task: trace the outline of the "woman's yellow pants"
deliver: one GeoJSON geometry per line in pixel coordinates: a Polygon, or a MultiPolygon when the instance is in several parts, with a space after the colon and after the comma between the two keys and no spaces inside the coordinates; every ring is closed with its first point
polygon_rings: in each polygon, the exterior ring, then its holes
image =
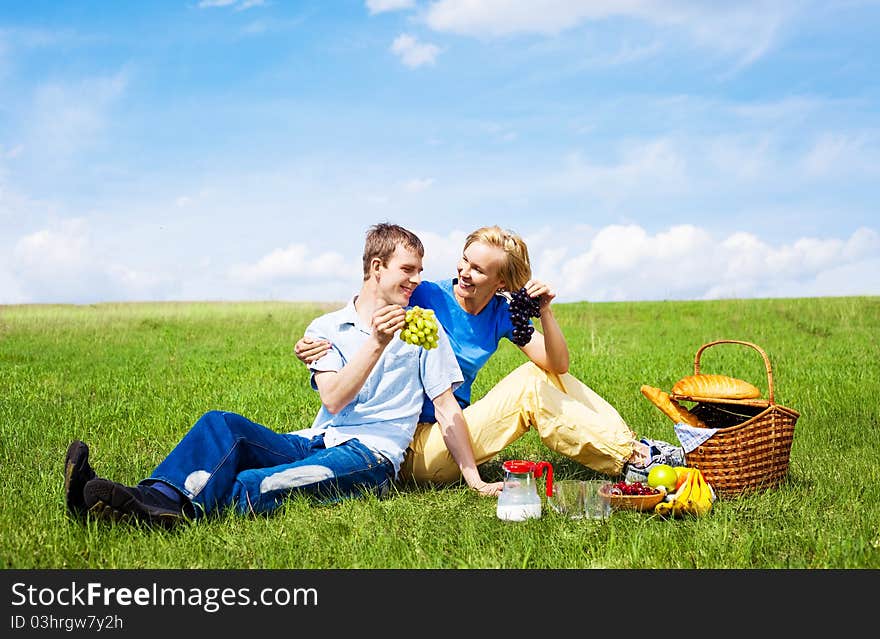
{"type": "MultiPolygon", "coordinates": [[[[506,376],[484,396],[463,411],[468,426],[475,459],[478,465],[488,461],[503,449],[534,427],[547,447],[596,471],[610,475],[618,475],[633,451],[635,435],[612,406],[592,390],[570,374],[557,375],[548,373],[531,362],[527,362],[506,376]]],[[[422,482],[447,483],[461,479],[458,466],[446,447],[439,424],[433,423],[419,423],[401,469],[401,479],[422,482]]]]}

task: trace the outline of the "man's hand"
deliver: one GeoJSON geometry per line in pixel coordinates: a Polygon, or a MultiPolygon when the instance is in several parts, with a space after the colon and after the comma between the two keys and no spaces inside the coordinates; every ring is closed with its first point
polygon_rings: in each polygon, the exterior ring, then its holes
{"type": "Polygon", "coordinates": [[[332,414],[336,414],[356,399],[371,372],[395,334],[405,323],[405,310],[399,305],[389,305],[376,310],[371,317],[371,336],[354,354],[340,370],[324,372],[315,375],[314,380],[325,408],[332,414]]]}
{"type": "Polygon", "coordinates": [[[405,311],[400,305],[392,304],[378,309],[373,313],[372,320],[372,334],[383,347],[389,343],[394,336],[395,333],[405,325],[405,311]]]}
{"type": "Polygon", "coordinates": [[[331,342],[323,339],[315,339],[307,337],[302,337],[294,346],[294,352],[296,357],[302,362],[307,365],[313,363],[319,359],[331,349],[331,342]]]}

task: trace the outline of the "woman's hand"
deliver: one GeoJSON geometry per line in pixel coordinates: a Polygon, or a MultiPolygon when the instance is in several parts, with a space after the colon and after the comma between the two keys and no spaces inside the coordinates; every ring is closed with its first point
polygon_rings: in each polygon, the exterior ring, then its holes
{"type": "Polygon", "coordinates": [[[550,287],[547,283],[542,282],[538,280],[529,280],[525,286],[526,291],[531,298],[534,298],[540,296],[540,310],[542,314],[549,307],[551,302],[556,296],[555,292],[550,287]]]}
{"type": "Polygon", "coordinates": [[[551,308],[551,302],[557,295],[546,283],[536,280],[529,280],[525,285],[526,292],[533,298],[540,295],[539,316],[542,330],[533,332],[530,342],[520,347],[529,359],[538,366],[546,371],[558,374],[567,373],[570,363],[570,357],[565,338],[551,308]]]}
{"type": "Polygon", "coordinates": [[[470,487],[478,492],[482,496],[490,497],[493,496],[497,496],[502,492],[503,486],[503,482],[488,483],[481,480],[480,481],[470,486],[470,487]]]}
{"type": "Polygon", "coordinates": [[[331,342],[323,339],[315,339],[307,337],[303,337],[295,344],[294,349],[295,356],[302,362],[307,365],[313,363],[319,359],[331,349],[331,342]]]}

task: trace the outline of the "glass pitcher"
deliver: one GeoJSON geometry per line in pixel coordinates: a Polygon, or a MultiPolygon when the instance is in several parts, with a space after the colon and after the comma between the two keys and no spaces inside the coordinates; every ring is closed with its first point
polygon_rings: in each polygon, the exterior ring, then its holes
{"type": "Polygon", "coordinates": [[[521,521],[532,518],[540,518],[542,513],[542,501],[537,489],[536,479],[541,477],[546,470],[545,487],[546,496],[552,496],[552,480],[553,474],[552,465],[547,461],[536,462],[520,460],[507,460],[502,465],[504,472],[504,487],[498,498],[496,513],[499,519],[507,521],[521,521]]]}

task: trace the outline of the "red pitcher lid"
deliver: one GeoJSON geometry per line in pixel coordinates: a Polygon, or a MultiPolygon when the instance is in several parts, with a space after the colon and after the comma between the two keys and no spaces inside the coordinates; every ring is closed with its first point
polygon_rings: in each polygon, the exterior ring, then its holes
{"type": "Polygon", "coordinates": [[[552,484],[553,486],[553,469],[551,464],[545,461],[535,462],[524,460],[508,460],[502,463],[502,466],[505,471],[513,473],[534,473],[536,477],[540,477],[546,472],[545,488],[547,497],[551,497],[553,493],[552,484]]]}
{"type": "Polygon", "coordinates": [[[502,465],[503,469],[509,472],[518,473],[525,473],[534,471],[536,466],[535,462],[524,460],[506,460],[502,465]]]}

